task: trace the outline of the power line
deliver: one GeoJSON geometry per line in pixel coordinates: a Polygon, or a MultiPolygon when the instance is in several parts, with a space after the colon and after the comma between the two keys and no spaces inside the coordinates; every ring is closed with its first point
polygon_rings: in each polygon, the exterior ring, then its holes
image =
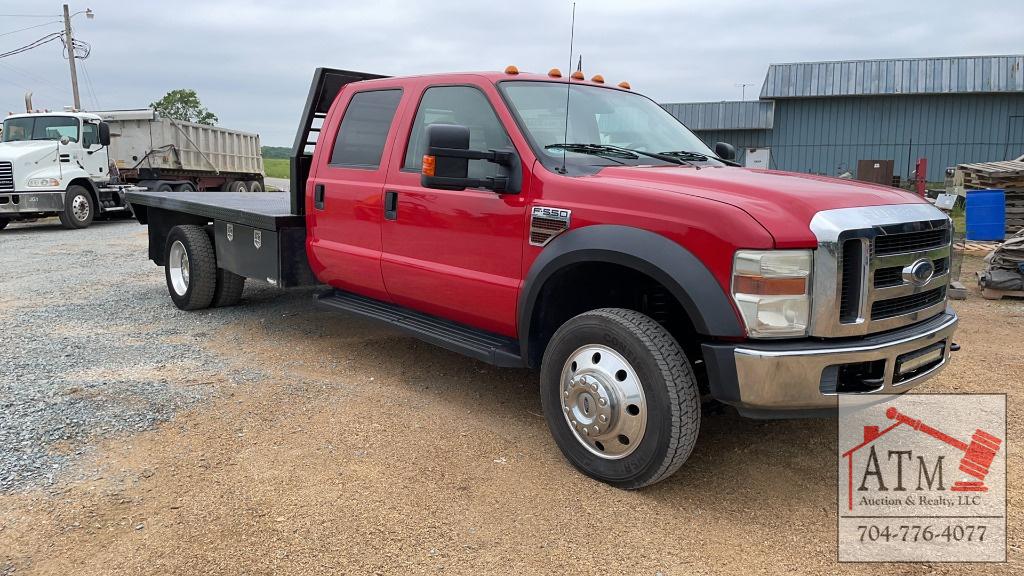
{"type": "Polygon", "coordinates": [[[0,36],[4,36],[41,27],[46,26],[53,24],[60,23],[59,19],[54,21],[48,22],[36,25],[18,29],[6,32],[0,33],[0,36]]]}
{"type": "Polygon", "coordinates": [[[48,15],[36,14],[35,15],[29,14],[0,14],[0,17],[13,17],[36,18],[50,18],[59,17],[59,15],[47,14],[48,15]]]}
{"type": "Polygon", "coordinates": [[[63,33],[59,32],[54,32],[24,46],[0,54],[0,58],[3,58],[22,53],[46,44],[54,41],[63,38],[63,33]]]}
{"type": "Polygon", "coordinates": [[[103,107],[101,107],[95,92],[91,78],[83,59],[82,63],[82,67],[85,77],[88,90],[95,105],[95,110],[99,110],[103,107]]]}

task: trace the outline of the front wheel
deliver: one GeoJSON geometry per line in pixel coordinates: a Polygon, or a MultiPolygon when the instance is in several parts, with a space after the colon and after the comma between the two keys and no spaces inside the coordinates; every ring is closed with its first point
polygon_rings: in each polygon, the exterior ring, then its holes
{"type": "Polygon", "coordinates": [[[84,187],[77,185],[68,186],[65,196],[64,209],[58,215],[60,222],[65,228],[72,229],[86,228],[92,223],[95,216],[95,206],[91,194],[84,187]]]}
{"type": "Polygon", "coordinates": [[[0,217],[0,230],[2,230],[7,227],[7,226],[10,222],[10,219],[5,217],[0,217]]]}
{"type": "Polygon", "coordinates": [[[689,456],[696,442],[700,424],[700,398],[697,383],[687,358],[677,342],[664,328],[651,318],[633,310],[606,308],[580,314],[561,326],[548,343],[541,366],[541,400],[547,424],[558,446],[569,461],[586,475],[620,488],[637,489],[663,480],[679,469],[689,456]]]}

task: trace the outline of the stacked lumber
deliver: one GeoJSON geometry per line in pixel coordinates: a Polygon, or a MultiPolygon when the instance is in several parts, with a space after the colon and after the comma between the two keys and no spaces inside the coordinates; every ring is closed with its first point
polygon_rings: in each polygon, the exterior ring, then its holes
{"type": "Polygon", "coordinates": [[[956,167],[962,173],[964,186],[967,190],[990,189],[1004,189],[1006,197],[1006,234],[1013,234],[1024,228],[1024,161],[1007,161],[969,164],[961,164],[956,167]]]}

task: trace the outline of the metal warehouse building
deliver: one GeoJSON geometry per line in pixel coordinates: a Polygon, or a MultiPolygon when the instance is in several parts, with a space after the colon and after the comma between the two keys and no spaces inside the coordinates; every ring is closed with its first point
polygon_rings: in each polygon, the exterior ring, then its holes
{"type": "Polygon", "coordinates": [[[710,102],[662,104],[710,145],[721,140],[735,145],[741,163],[747,155],[768,155],[770,168],[835,176],[848,171],[856,175],[858,160],[894,160],[894,174],[907,179],[918,158],[928,158],[928,181],[943,181],[945,168],[960,163],[1005,160],[1024,155],[1024,56],[982,56],[966,57],[770,64],[758,101],[710,102]]]}

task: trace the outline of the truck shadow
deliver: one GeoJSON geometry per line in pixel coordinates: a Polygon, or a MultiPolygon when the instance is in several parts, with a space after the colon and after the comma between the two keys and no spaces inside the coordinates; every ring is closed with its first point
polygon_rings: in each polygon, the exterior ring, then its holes
{"type": "MultiPolygon", "coordinates": [[[[303,294],[274,298],[273,292],[252,293],[245,314],[265,318],[267,333],[273,335],[273,346],[287,347],[310,337],[324,358],[342,365],[351,361],[369,367],[378,376],[373,385],[398,388],[425,404],[443,403],[454,419],[462,414],[500,427],[521,446],[525,458],[532,461],[560,461],[563,468],[556,473],[574,475],[580,482],[594,482],[575,472],[563,458],[550,437],[539,400],[539,376],[536,371],[496,368],[420,341],[368,321],[340,312],[323,313],[307,304],[314,292],[303,290],[303,294]]],[[[770,499],[784,502],[807,498],[822,506],[835,506],[836,421],[827,419],[762,421],[744,418],[729,406],[715,410],[704,410],[698,444],[685,465],[672,477],[640,492],[643,498],[677,500],[693,498],[697,501],[718,500],[738,510],[747,510],[754,502],[770,499]]],[[[537,470],[542,476],[552,471],[537,470]]]]}
{"type": "Polygon", "coordinates": [[[57,218],[48,218],[40,220],[28,222],[12,222],[4,229],[0,231],[0,238],[7,236],[17,236],[47,232],[62,232],[66,233],[83,232],[88,232],[89,228],[107,228],[113,226],[131,224],[139,225],[134,219],[121,219],[95,220],[88,228],[82,229],[65,229],[57,218]]]}

